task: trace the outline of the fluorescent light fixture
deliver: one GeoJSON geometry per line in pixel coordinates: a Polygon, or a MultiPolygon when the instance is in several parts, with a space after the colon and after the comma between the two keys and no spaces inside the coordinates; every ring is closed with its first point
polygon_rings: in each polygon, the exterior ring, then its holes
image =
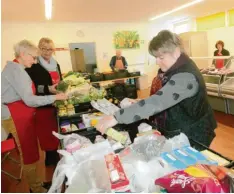
{"type": "Polygon", "coordinates": [[[195,0],[191,2],[178,7],[169,11],[154,17],[153,17],[149,19],[151,21],[161,18],[165,16],[181,10],[194,5],[203,1],[205,0],[195,0]]]}
{"type": "Polygon", "coordinates": [[[46,0],[44,1],[45,5],[45,15],[46,19],[50,20],[52,16],[52,0],[46,0]]]}

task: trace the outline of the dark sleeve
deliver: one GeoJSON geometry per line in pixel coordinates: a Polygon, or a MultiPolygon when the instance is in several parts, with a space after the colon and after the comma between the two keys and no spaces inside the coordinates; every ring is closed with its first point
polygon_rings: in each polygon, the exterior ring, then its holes
{"type": "Polygon", "coordinates": [[[110,64],[109,64],[112,70],[114,70],[115,62],[115,57],[114,55],[111,59],[110,64]]]}
{"type": "Polygon", "coordinates": [[[171,77],[171,78],[164,87],[160,89],[157,93],[144,100],[142,100],[135,104],[127,108],[121,109],[114,114],[114,116],[118,122],[118,123],[123,124],[129,124],[143,119],[147,119],[151,116],[159,113],[167,109],[176,105],[182,101],[188,98],[192,97],[196,95],[199,89],[199,85],[194,75],[190,73],[178,73],[171,77]]]}
{"type": "Polygon", "coordinates": [[[225,49],[224,52],[224,56],[230,56],[230,52],[229,51],[225,49]]]}
{"type": "Polygon", "coordinates": [[[61,65],[57,64],[58,71],[60,78],[60,80],[63,80],[60,66],[61,65]]]}
{"type": "Polygon", "coordinates": [[[27,68],[25,69],[28,74],[33,82],[35,86],[36,90],[36,95],[50,95],[49,88],[49,86],[47,85],[42,85],[39,83],[38,76],[39,76],[37,70],[36,65],[37,65],[39,64],[34,64],[31,68],[27,68]]]}
{"type": "MultiPolygon", "coordinates": [[[[216,60],[214,59],[213,58],[212,64],[215,65],[216,60]]],[[[214,56],[217,56],[217,51],[218,50],[214,51],[214,56]]]]}
{"type": "Polygon", "coordinates": [[[217,51],[218,50],[214,51],[214,56],[217,56],[217,51]]]}
{"type": "Polygon", "coordinates": [[[124,56],[123,58],[123,63],[126,70],[128,66],[128,64],[126,60],[124,56]]]}

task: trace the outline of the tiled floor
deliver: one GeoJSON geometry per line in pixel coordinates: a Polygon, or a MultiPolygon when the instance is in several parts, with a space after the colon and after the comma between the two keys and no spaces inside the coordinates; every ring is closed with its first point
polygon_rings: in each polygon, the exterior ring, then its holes
{"type": "MultiPolygon", "coordinates": [[[[230,158],[234,161],[234,116],[228,115],[227,115],[223,113],[216,112],[215,115],[218,122],[218,127],[216,131],[217,136],[216,137],[212,143],[211,148],[225,156],[230,158]]],[[[1,192],[6,193],[16,193],[14,192],[21,193],[25,193],[29,192],[27,184],[24,179],[24,177],[20,183],[18,183],[2,173],[1,178],[1,192]]],[[[54,168],[45,168],[44,165],[44,156],[42,152],[41,153],[41,159],[39,163],[38,162],[40,176],[42,176],[44,181],[49,181],[52,179],[54,168]]],[[[18,166],[8,161],[6,161],[2,164],[2,168],[5,170],[9,170],[11,173],[15,174],[19,174],[19,170],[20,171],[18,166]]],[[[17,152],[15,152],[11,154],[14,158],[18,159],[18,155],[17,152]]],[[[142,98],[148,96],[142,94],[142,98]]]]}

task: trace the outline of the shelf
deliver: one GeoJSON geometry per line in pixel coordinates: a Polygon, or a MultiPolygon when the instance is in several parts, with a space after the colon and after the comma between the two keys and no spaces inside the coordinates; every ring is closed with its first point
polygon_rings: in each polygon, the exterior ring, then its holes
{"type": "Polygon", "coordinates": [[[133,77],[129,77],[116,79],[112,80],[108,80],[95,82],[90,82],[90,84],[102,83],[111,82],[124,80],[133,79],[139,78],[144,76],[135,76],[133,77]]]}

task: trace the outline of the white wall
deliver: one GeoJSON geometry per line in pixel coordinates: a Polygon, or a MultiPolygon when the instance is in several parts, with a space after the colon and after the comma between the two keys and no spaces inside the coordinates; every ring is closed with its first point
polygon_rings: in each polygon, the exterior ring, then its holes
{"type": "MultiPolygon", "coordinates": [[[[144,64],[147,60],[147,48],[148,42],[146,41],[148,38],[148,23],[2,23],[2,61],[1,67],[3,68],[7,60],[13,60],[13,45],[24,38],[32,41],[37,44],[39,40],[42,36],[49,37],[53,39],[57,47],[64,47],[69,48],[69,43],[82,42],[96,42],[96,50],[98,67],[100,71],[109,70],[109,62],[112,56],[115,55],[115,50],[113,44],[113,33],[120,30],[135,30],[139,32],[140,38],[144,43],[140,45],[140,49],[127,50],[123,50],[123,56],[125,56],[129,64],[137,64],[142,63],[144,64]],[[84,37],[77,36],[77,31],[81,29],[84,33],[84,37]],[[103,57],[104,53],[106,57],[103,57]]],[[[71,71],[71,64],[70,55],[69,51],[58,51],[56,55],[59,63],[60,63],[63,72],[71,71]]]]}
{"type": "Polygon", "coordinates": [[[208,41],[208,52],[210,56],[213,56],[214,51],[216,50],[215,45],[218,40],[222,40],[225,44],[225,47],[228,51],[229,49],[230,54],[234,56],[234,25],[233,27],[229,27],[219,28],[207,31],[208,41]]]}

